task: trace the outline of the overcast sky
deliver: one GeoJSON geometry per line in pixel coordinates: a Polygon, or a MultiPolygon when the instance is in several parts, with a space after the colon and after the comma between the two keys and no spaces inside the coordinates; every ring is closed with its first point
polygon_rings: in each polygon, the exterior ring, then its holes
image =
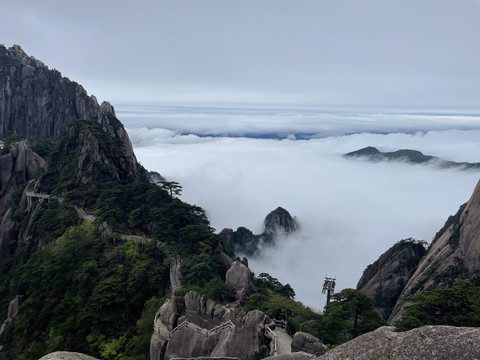
{"type": "Polygon", "coordinates": [[[238,104],[251,103],[312,104],[318,106],[339,106],[478,109],[480,96],[480,0],[334,0],[285,0],[115,1],[16,0],[2,2],[1,41],[7,46],[19,43],[26,52],[78,82],[101,100],[109,100],[114,104],[147,102],[173,104],[238,104]]]}

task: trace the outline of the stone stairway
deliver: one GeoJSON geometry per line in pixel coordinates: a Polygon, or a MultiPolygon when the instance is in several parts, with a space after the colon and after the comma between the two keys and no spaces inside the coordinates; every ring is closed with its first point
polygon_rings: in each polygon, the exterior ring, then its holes
{"type": "Polygon", "coordinates": [[[277,327],[273,332],[275,333],[277,340],[277,355],[287,354],[291,353],[291,347],[292,339],[290,335],[285,331],[285,329],[277,327]]]}

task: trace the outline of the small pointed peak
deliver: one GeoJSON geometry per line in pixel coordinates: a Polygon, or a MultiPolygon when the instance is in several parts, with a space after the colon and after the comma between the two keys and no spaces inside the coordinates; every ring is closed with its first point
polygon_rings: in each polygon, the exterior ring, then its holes
{"type": "Polygon", "coordinates": [[[113,106],[107,101],[103,101],[100,107],[100,113],[102,114],[106,114],[116,117],[115,111],[113,106]]]}

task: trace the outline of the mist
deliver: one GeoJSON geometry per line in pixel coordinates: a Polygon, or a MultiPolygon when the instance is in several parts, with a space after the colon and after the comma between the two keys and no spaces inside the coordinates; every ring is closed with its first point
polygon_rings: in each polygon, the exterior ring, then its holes
{"type": "MultiPolygon", "coordinates": [[[[381,150],[414,149],[449,160],[480,162],[480,130],[458,130],[454,129],[409,133],[388,133],[384,134],[360,133],[296,140],[295,134],[283,139],[273,139],[182,134],[176,130],[159,128],[147,129],[139,119],[135,128],[132,122],[126,122],[138,159],[147,169],[157,171],[170,180],[179,181],[183,187],[182,200],[198,205],[205,209],[213,227],[219,232],[224,228],[247,227],[255,233],[261,233],[265,216],[280,205],[294,215],[302,228],[295,235],[280,239],[275,247],[266,249],[261,257],[249,259],[251,269],[256,273],[266,272],[293,287],[296,292],[296,299],[313,308],[320,309],[325,305],[325,298],[321,293],[324,277],[329,275],[337,278],[337,290],[355,287],[364,269],[397,241],[411,237],[430,242],[449,216],[455,213],[461,204],[468,200],[480,176],[480,172],[440,169],[430,165],[414,165],[395,162],[375,163],[358,159],[346,159],[342,154],[367,146],[375,146],[381,150]]],[[[282,124],[272,122],[268,127],[281,129],[282,124]]],[[[450,128],[463,125],[457,121],[450,124],[450,128]]],[[[211,132],[207,121],[203,133],[211,132]]],[[[253,115],[251,123],[256,123],[253,115]]]]}

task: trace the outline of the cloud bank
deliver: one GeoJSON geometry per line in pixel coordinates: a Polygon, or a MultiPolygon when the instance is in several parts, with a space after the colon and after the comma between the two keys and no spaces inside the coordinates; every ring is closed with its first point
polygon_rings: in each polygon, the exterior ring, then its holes
{"type": "MultiPolygon", "coordinates": [[[[183,184],[183,200],[205,208],[213,226],[218,231],[226,227],[235,229],[244,225],[255,233],[261,233],[264,216],[280,205],[298,219],[302,229],[296,236],[283,239],[276,248],[270,249],[260,259],[251,259],[250,265],[255,273],[268,272],[284,283],[290,283],[297,293],[297,299],[312,307],[321,308],[325,301],[321,294],[324,275],[337,276],[337,290],[347,287],[355,287],[364,269],[397,241],[409,237],[430,241],[451,214],[455,213],[460,205],[468,200],[480,176],[478,172],[443,170],[427,165],[412,165],[401,163],[372,163],[355,159],[344,159],[341,154],[370,145],[383,150],[410,148],[450,160],[478,162],[480,151],[480,131],[448,130],[409,134],[401,133],[378,134],[364,133],[316,138],[305,140],[216,137],[200,137],[196,135],[182,135],[172,130],[136,128],[127,128],[133,140],[137,156],[143,165],[183,184]]],[[[206,134],[211,130],[207,121],[203,130],[206,134]]]]}

